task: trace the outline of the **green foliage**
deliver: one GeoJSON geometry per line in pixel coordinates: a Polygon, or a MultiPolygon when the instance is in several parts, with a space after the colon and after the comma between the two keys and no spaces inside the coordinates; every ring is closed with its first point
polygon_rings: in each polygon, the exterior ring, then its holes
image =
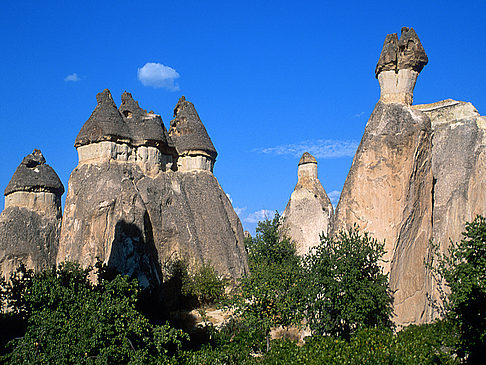
{"type": "Polygon", "coordinates": [[[182,283],[182,294],[187,295],[191,295],[196,297],[199,305],[207,305],[217,303],[224,298],[226,283],[226,279],[219,277],[213,266],[209,264],[203,263],[192,275],[188,274],[185,275],[182,283]]]}
{"type": "Polygon", "coordinates": [[[310,328],[317,334],[329,334],[349,338],[351,334],[362,327],[371,326],[391,327],[390,315],[392,311],[391,305],[392,301],[388,286],[388,279],[378,264],[384,253],[384,246],[368,236],[368,234],[361,235],[356,227],[348,232],[342,231],[335,237],[321,236],[321,242],[310,255],[306,257],[305,263],[307,276],[306,287],[307,318],[310,328]]]}
{"type": "Polygon", "coordinates": [[[140,288],[135,280],[119,275],[110,281],[101,278],[96,286],[87,279],[91,273],[91,269],[82,269],[78,265],[67,263],[58,267],[36,274],[28,281],[12,282],[10,292],[17,293],[22,289],[21,301],[13,295],[8,304],[13,308],[20,303],[28,322],[27,330],[23,337],[12,341],[9,345],[11,352],[4,357],[4,361],[14,364],[23,363],[90,364],[167,362],[186,337],[181,331],[173,329],[166,325],[154,327],[136,308],[140,288]]]}
{"type": "Polygon", "coordinates": [[[264,356],[262,364],[360,364],[438,364],[453,364],[457,363],[449,352],[444,351],[443,343],[440,336],[441,324],[437,325],[431,325],[417,326],[401,331],[398,335],[394,335],[390,329],[364,328],[359,330],[347,341],[338,337],[317,335],[307,339],[306,344],[301,348],[297,347],[295,343],[287,341],[277,341],[272,344],[271,351],[264,356]]]}
{"type": "Polygon", "coordinates": [[[435,254],[437,261],[436,270],[445,281],[450,290],[450,294],[444,300],[445,304],[446,316],[456,327],[459,333],[459,340],[457,346],[459,356],[463,357],[467,354],[469,362],[473,363],[484,359],[486,355],[486,219],[479,215],[472,223],[466,223],[463,241],[456,243],[451,243],[448,256],[440,254],[435,246],[435,254]]]}
{"type": "Polygon", "coordinates": [[[251,239],[247,240],[250,274],[240,280],[239,291],[233,299],[232,303],[236,315],[241,317],[247,325],[267,333],[272,326],[297,324],[301,322],[303,313],[302,306],[303,275],[299,257],[295,253],[295,248],[288,238],[281,239],[279,229],[280,217],[277,213],[273,219],[259,222],[256,237],[251,239]]]}

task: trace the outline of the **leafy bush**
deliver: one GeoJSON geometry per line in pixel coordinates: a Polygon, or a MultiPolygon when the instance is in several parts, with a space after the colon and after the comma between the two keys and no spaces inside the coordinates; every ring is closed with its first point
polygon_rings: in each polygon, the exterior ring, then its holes
{"type": "Polygon", "coordinates": [[[219,277],[213,266],[209,264],[204,263],[191,275],[185,275],[182,285],[182,293],[185,295],[191,295],[197,298],[199,305],[207,305],[217,303],[224,298],[226,283],[226,279],[219,277]]]}
{"type": "Polygon", "coordinates": [[[348,232],[342,231],[336,237],[322,236],[320,244],[305,258],[306,276],[306,299],[307,317],[310,328],[317,334],[329,334],[349,338],[351,334],[360,328],[370,326],[378,326],[391,328],[392,324],[389,318],[392,311],[392,300],[388,285],[388,279],[378,264],[384,253],[384,246],[373,239],[366,233],[361,235],[356,227],[348,232]]]}
{"type": "Polygon", "coordinates": [[[280,218],[277,212],[273,220],[264,220],[258,224],[256,237],[247,240],[250,274],[241,279],[239,290],[231,303],[237,316],[241,316],[243,321],[249,326],[268,333],[271,326],[288,326],[292,324],[300,324],[303,317],[302,292],[304,288],[303,275],[299,257],[295,253],[295,248],[288,238],[281,238],[279,230],[280,218]]]}
{"type": "Polygon", "coordinates": [[[448,255],[441,255],[435,246],[435,257],[437,261],[436,271],[445,281],[450,290],[450,294],[444,299],[446,316],[457,329],[459,333],[459,339],[457,345],[458,355],[462,357],[468,357],[468,361],[472,363],[478,363],[486,357],[486,219],[479,215],[472,223],[466,223],[463,241],[450,244],[448,255]]]}
{"type": "Polygon", "coordinates": [[[136,281],[120,275],[109,281],[102,278],[96,286],[87,279],[92,269],[83,269],[75,264],[67,263],[58,267],[36,274],[28,281],[12,282],[8,293],[18,293],[21,288],[21,300],[13,296],[7,296],[7,302],[13,308],[22,308],[22,313],[26,316],[28,325],[24,336],[11,342],[9,346],[10,352],[2,359],[8,363],[54,363],[58,364],[87,363],[140,363],[168,361],[181,346],[186,335],[168,325],[152,326],[146,318],[136,310],[136,306],[140,289],[136,281]]]}

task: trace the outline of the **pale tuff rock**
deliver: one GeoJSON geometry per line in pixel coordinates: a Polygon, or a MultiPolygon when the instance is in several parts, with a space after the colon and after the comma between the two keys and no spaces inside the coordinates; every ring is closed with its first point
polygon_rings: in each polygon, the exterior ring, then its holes
{"type": "Polygon", "coordinates": [[[343,228],[349,229],[356,223],[362,231],[367,231],[375,238],[385,243],[384,271],[390,275],[390,287],[394,295],[395,322],[400,325],[425,322],[431,318],[426,293],[430,290],[431,280],[423,261],[429,254],[429,241],[432,237],[432,194],[433,186],[432,163],[432,129],[427,115],[410,107],[416,78],[428,59],[413,29],[403,28],[400,40],[394,35],[388,35],[376,69],[376,75],[380,83],[381,96],[366,126],[365,131],[342,191],[333,222],[333,232],[343,228]]]}
{"type": "Polygon", "coordinates": [[[38,271],[44,268],[54,265],[56,259],[61,222],[61,198],[64,188],[59,178],[53,169],[45,163],[45,159],[40,150],[34,150],[32,154],[26,156],[15,172],[5,191],[5,209],[0,215],[0,268],[2,276],[6,278],[22,263],[28,268],[38,271]]]}
{"type": "MultiPolygon", "coordinates": [[[[433,131],[432,168],[434,177],[433,212],[433,239],[439,246],[442,253],[447,254],[451,239],[455,243],[461,240],[465,222],[473,220],[477,214],[486,215],[486,118],[481,116],[471,103],[456,101],[450,99],[432,104],[414,106],[414,109],[420,110],[431,118],[433,131]]],[[[434,287],[433,298],[440,299],[434,287]]]]}
{"type": "Polygon", "coordinates": [[[428,59],[417,35],[413,28],[402,28],[400,39],[398,39],[397,34],[388,34],[385,39],[384,45],[377,65],[375,69],[375,75],[379,82],[381,91],[380,101],[387,103],[399,103],[411,105],[413,100],[413,91],[418,75],[426,64],[428,63],[428,59]]]}
{"type": "Polygon", "coordinates": [[[290,238],[296,244],[296,250],[298,255],[304,255],[308,253],[312,247],[318,246],[320,239],[320,235],[328,233],[329,225],[333,212],[333,207],[327,195],[318,178],[317,169],[317,161],[312,155],[306,152],[302,156],[299,162],[298,169],[298,181],[285,210],[282,215],[283,222],[282,233],[290,238]]]}
{"type": "Polygon", "coordinates": [[[247,271],[246,253],[244,249],[242,226],[228,199],[211,172],[216,153],[209,137],[192,104],[182,99],[178,102],[175,125],[179,125],[180,138],[176,144],[177,150],[187,154],[202,151],[210,162],[210,167],[177,171],[177,165],[171,163],[179,157],[159,115],[143,111],[129,93],[122,94],[122,104],[118,110],[105,90],[98,99],[99,104],[82,129],[86,135],[95,121],[106,121],[104,125],[117,124],[119,129],[128,132],[123,139],[97,138],[86,144],[76,143],[80,160],[70,178],[57,261],[74,260],[85,266],[94,263],[97,257],[124,273],[136,276],[143,285],[158,286],[163,279],[161,270],[170,260],[183,259],[192,267],[208,262],[212,264],[220,274],[239,277],[247,271]],[[116,108],[119,117],[114,117],[116,108]]]}
{"type": "Polygon", "coordinates": [[[199,170],[207,170],[212,172],[217,153],[197,112],[193,104],[188,101],[182,96],[174,109],[174,118],[170,123],[170,127],[169,134],[175,144],[178,155],[177,168],[180,171],[199,170]]]}

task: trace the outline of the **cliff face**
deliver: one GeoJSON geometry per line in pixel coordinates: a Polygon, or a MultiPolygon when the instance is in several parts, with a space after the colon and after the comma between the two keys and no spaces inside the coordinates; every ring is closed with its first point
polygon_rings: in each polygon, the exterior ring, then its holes
{"type": "Polygon", "coordinates": [[[413,29],[403,28],[400,40],[395,33],[386,37],[382,53],[375,71],[380,84],[381,96],[369,120],[343,189],[332,226],[333,231],[357,225],[385,243],[386,255],[382,264],[385,272],[390,273],[390,287],[394,294],[395,322],[400,325],[428,322],[439,315],[433,309],[430,298],[438,300],[438,287],[424,263],[430,259],[430,240],[438,244],[442,253],[447,253],[450,240],[459,241],[466,221],[472,221],[477,214],[486,214],[485,149],[485,133],[486,121],[470,103],[447,100],[433,104],[412,106],[413,90],[418,75],[428,60],[418,38],[413,29]]]}
{"type": "Polygon", "coordinates": [[[432,230],[430,217],[432,213],[432,165],[431,161],[432,133],[429,119],[425,114],[412,110],[409,106],[379,102],[370,117],[347,178],[336,211],[333,226],[334,231],[351,228],[355,224],[379,240],[385,242],[384,271],[390,274],[390,286],[394,294],[394,307],[397,320],[400,324],[417,323],[425,320],[427,282],[428,280],[424,263],[432,230]]]}
{"type": "Polygon", "coordinates": [[[330,220],[333,214],[333,207],[327,195],[318,178],[317,169],[317,160],[307,152],[301,157],[298,168],[298,181],[286,207],[282,215],[283,221],[282,233],[290,238],[296,244],[296,250],[298,255],[304,255],[308,253],[312,247],[318,246],[320,239],[320,234],[328,234],[330,220]]]}
{"type": "MultiPolygon", "coordinates": [[[[142,110],[129,94],[124,93],[118,117],[114,115],[111,95],[98,97],[99,104],[82,130],[82,135],[92,135],[90,130],[99,125],[111,133],[109,138],[102,135],[83,144],[86,139],[77,138],[77,145],[80,161],[70,177],[57,261],[74,260],[86,265],[93,264],[97,257],[124,273],[137,276],[143,285],[158,285],[163,279],[161,275],[164,265],[175,259],[183,259],[192,267],[205,262],[212,263],[218,272],[233,277],[239,277],[247,271],[246,253],[244,249],[242,226],[228,199],[210,170],[198,167],[178,172],[176,161],[179,157],[160,117],[142,110]],[[129,130],[129,136],[110,132],[129,130]]],[[[214,154],[205,156],[213,165],[215,149],[214,154]]]]}
{"type": "Polygon", "coordinates": [[[15,172],[5,191],[5,209],[0,215],[0,268],[2,275],[7,279],[21,262],[28,268],[38,271],[55,264],[58,246],[59,235],[61,226],[61,196],[64,192],[64,188],[59,178],[53,169],[45,163],[45,159],[39,150],[34,150],[32,154],[26,156],[15,172]]]}

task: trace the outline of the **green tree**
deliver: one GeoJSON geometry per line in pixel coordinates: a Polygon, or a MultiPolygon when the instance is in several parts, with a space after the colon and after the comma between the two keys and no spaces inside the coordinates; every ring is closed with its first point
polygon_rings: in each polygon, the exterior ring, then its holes
{"type": "Polygon", "coordinates": [[[246,241],[249,261],[250,274],[241,279],[239,290],[232,303],[235,309],[236,315],[240,315],[249,327],[259,329],[267,336],[271,327],[280,325],[287,326],[300,323],[303,317],[302,304],[302,291],[304,287],[303,274],[300,259],[295,253],[295,247],[289,239],[281,236],[279,228],[281,219],[278,212],[273,219],[263,221],[258,224],[256,237],[246,241]]]}
{"type": "Polygon", "coordinates": [[[7,291],[7,301],[11,308],[16,308],[21,305],[19,312],[27,318],[27,328],[24,336],[11,342],[8,347],[12,350],[2,360],[13,364],[26,363],[89,364],[101,363],[106,364],[143,363],[161,363],[168,362],[175,351],[180,347],[185,336],[181,331],[172,328],[168,325],[154,326],[136,309],[140,288],[136,281],[120,275],[115,276],[113,280],[107,280],[100,277],[99,283],[95,285],[88,278],[92,269],[82,269],[77,264],[66,264],[34,275],[29,281],[11,282],[7,291]],[[21,300],[8,294],[18,292],[20,287],[21,300]]]}
{"type": "Polygon", "coordinates": [[[366,233],[362,235],[356,227],[347,232],[342,230],[336,237],[322,236],[320,244],[306,257],[305,262],[307,282],[305,286],[306,290],[307,318],[311,329],[318,334],[328,334],[341,336],[347,339],[361,327],[372,326],[391,327],[390,315],[392,311],[392,298],[388,288],[388,279],[378,263],[384,254],[384,245],[373,239],[366,233]]]}
{"type": "Polygon", "coordinates": [[[486,219],[481,216],[477,216],[472,223],[467,223],[461,242],[457,243],[451,243],[447,255],[442,255],[435,245],[435,258],[438,265],[433,267],[440,277],[445,280],[450,292],[447,297],[443,297],[446,317],[459,330],[459,340],[457,346],[458,354],[461,358],[467,355],[469,363],[480,363],[486,356],[486,219]]]}

